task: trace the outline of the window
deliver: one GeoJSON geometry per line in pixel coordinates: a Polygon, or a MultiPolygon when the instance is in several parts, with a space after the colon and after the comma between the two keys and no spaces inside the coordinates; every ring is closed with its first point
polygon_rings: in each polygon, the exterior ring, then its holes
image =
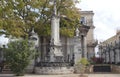
{"type": "Polygon", "coordinates": [[[80,22],[81,24],[85,24],[86,22],[86,21],[85,17],[81,17],[80,22]]]}

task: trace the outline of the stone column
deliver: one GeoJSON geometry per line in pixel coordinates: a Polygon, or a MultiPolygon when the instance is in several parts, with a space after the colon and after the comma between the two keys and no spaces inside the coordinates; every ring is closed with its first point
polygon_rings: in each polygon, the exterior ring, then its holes
{"type": "Polygon", "coordinates": [[[81,47],[80,38],[76,36],[75,35],[74,42],[74,63],[77,64],[80,60],[82,57],[82,51],[81,47]]]}
{"type": "Polygon", "coordinates": [[[107,52],[105,50],[104,52],[103,56],[104,54],[104,56],[105,61],[104,59],[105,64],[107,61],[107,52]]]}
{"type": "Polygon", "coordinates": [[[114,52],[112,48],[110,55],[111,55],[111,63],[114,63],[114,52]]]}
{"type": "MultiPolygon", "coordinates": [[[[85,36],[84,38],[84,58],[88,59],[87,58],[87,41],[85,36]]],[[[89,54],[88,53],[88,55],[89,55],[89,54]]]]}
{"type": "Polygon", "coordinates": [[[85,36],[81,35],[81,44],[82,54],[82,58],[86,57],[85,56],[85,52],[84,51],[85,47],[84,49],[85,45],[84,37],[85,36]]]}
{"type": "Polygon", "coordinates": [[[110,62],[109,61],[109,54],[110,53],[106,52],[106,63],[110,62]]]}
{"type": "Polygon", "coordinates": [[[54,7],[53,14],[51,20],[51,42],[50,55],[50,60],[51,62],[55,62],[55,60],[58,61],[55,59],[62,57],[63,55],[61,51],[61,47],[60,38],[59,25],[60,19],[59,15],[60,16],[58,12],[57,14],[56,4],[56,0],[54,0],[54,7]]]}
{"type": "MultiPolygon", "coordinates": [[[[119,48],[119,65],[120,63],[120,47],[119,48]]],[[[120,46],[120,44],[118,45],[120,46]]]]}
{"type": "Polygon", "coordinates": [[[114,49],[114,62],[116,65],[116,49],[114,49]]]}
{"type": "Polygon", "coordinates": [[[119,49],[116,49],[116,63],[119,63],[119,56],[120,58],[119,53],[119,49]]]}

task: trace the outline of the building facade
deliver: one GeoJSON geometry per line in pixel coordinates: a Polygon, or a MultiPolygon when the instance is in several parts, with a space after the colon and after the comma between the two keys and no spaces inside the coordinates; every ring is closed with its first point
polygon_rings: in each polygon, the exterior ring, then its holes
{"type": "MultiPolygon", "coordinates": [[[[97,42],[94,38],[94,28],[95,28],[93,24],[93,15],[94,15],[93,11],[81,11],[80,14],[81,12],[81,17],[80,24],[82,25],[82,29],[81,26],[80,28],[76,28],[75,32],[75,36],[70,38],[71,37],[67,37],[61,36],[59,38],[58,34],[55,34],[55,32],[59,33],[59,31],[56,31],[56,29],[59,22],[58,21],[56,22],[55,20],[55,22],[57,25],[53,24],[54,25],[56,26],[56,28],[54,27],[50,29],[54,30],[53,34],[54,36],[52,41],[50,36],[47,36],[45,37],[37,35],[34,31],[34,29],[31,33],[32,36],[30,37],[30,41],[33,41],[35,44],[36,45],[32,48],[37,48],[37,54],[38,54],[37,58],[34,59],[36,60],[31,60],[31,64],[28,67],[29,70],[31,70],[35,67],[33,66],[36,65],[36,67],[46,67],[42,69],[41,68],[37,68],[39,73],[40,70],[44,70],[44,72],[47,72],[45,71],[46,69],[49,73],[50,71],[48,70],[51,70],[55,69],[51,67],[56,66],[63,66],[61,67],[68,66],[74,66],[74,64],[77,64],[80,59],[83,58],[87,58],[88,60],[95,55],[95,48],[97,44],[97,42]],[[51,47],[54,46],[52,49],[54,49],[58,47],[60,48],[60,53],[62,53],[63,54],[56,53],[55,55],[58,56],[63,57],[59,60],[58,58],[55,58],[57,59],[52,61],[51,51],[51,47]],[[61,42],[60,43],[60,45],[51,44],[53,45],[50,44],[53,42],[50,42],[55,40],[56,38],[57,42],[61,42]],[[83,29],[83,33],[81,31],[81,29],[82,31],[83,29]],[[48,68],[48,66],[50,67],[52,68],[48,68]],[[84,34],[83,34],[84,32],[86,33],[84,34]],[[59,40],[60,38],[60,41],[59,40]]],[[[2,58],[0,55],[0,59],[2,58]]],[[[64,67],[67,69],[69,68],[64,67]]],[[[54,57],[54,54],[52,54],[53,55],[54,57]]],[[[61,68],[60,70],[62,70],[61,68]]]]}
{"type": "MultiPolygon", "coordinates": [[[[96,44],[97,46],[97,42],[94,38],[94,28],[95,28],[93,24],[93,18],[94,14],[93,11],[81,11],[80,14],[81,14],[81,18],[80,23],[82,20],[82,24],[89,26],[90,28],[87,34],[84,39],[84,53],[86,58],[90,59],[90,57],[93,57],[95,53],[95,49],[94,51],[96,44]]],[[[77,53],[81,54],[82,49],[81,46],[81,39],[80,35],[79,37],[76,37],[77,35],[74,37],[70,38],[64,37],[60,37],[60,39],[62,46],[62,52],[64,56],[64,60],[67,61],[71,61],[72,59],[75,55],[75,53],[79,54],[77,53]]],[[[38,39],[37,42],[34,44],[38,43],[39,47],[37,45],[34,47],[37,47],[40,51],[40,56],[38,60],[39,61],[48,61],[49,59],[50,43],[50,37],[45,37],[41,38],[40,36],[39,39],[38,37],[35,33],[31,35],[33,35],[33,37],[37,37],[37,39],[38,39]]],[[[80,58],[80,55],[79,56],[80,58]]]]}
{"type": "Polygon", "coordinates": [[[90,28],[85,39],[86,39],[86,43],[85,46],[86,44],[86,49],[84,49],[88,52],[86,54],[88,59],[89,59],[94,56],[95,56],[95,47],[97,46],[98,42],[95,38],[94,40],[94,31],[95,27],[93,23],[93,18],[94,14],[93,11],[83,11],[79,12],[81,13],[81,20],[85,22],[82,24],[84,24],[90,27],[90,28]]]}
{"type": "MultiPolygon", "coordinates": [[[[90,28],[88,31],[86,36],[84,37],[84,44],[83,44],[84,46],[82,47],[81,43],[83,40],[81,40],[80,31],[78,31],[78,34],[74,33],[76,34],[75,37],[70,38],[68,37],[60,37],[61,44],[62,46],[61,45],[61,49],[63,56],[64,63],[65,62],[69,62],[74,61],[75,63],[79,61],[77,60],[80,60],[81,56],[82,58],[82,50],[84,50],[84,53],[83,54],[86,56],[84,57],[89,59],[95,55],[95,48],[97,44],[97,42],[94,38],[94,28],[95,28],[93,24],[93,18],[94,14],[93,11],[82,11],[80,12],[81,16],[81,21],[80,19],[81,24],[91,27],[90,28]]],[[[39,61],[44,62],[42,61],[48,62],[50,58],[50,37],[46,37],[42,38],[40,36],[39,43],[40,46],[39,47],[40,51],[41,55],[40,53],[39,61]],[[43,43],[44,41],[44,45],[43,43]]]]}
{"type": "Polygon", "coordinates": [[[99,44],[99,53],[100,57],[104,58],[104,63],[116,64],[120,64],[120,30],[119,30],[115,33],[117,34],[108,39],[104,41],[99,44]]]}

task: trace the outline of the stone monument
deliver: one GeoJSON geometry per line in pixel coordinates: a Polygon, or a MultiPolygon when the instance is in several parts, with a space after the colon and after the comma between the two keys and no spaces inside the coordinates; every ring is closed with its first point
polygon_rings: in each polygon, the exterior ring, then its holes
{"type": "Polygon", "coordinates": [[[49,57],[50,55],[49,59],[50,57],[49,61],[46,62],[46,61],[38,63],[37,67],[35,69],[35,73],[40,74],[64,74],[73,73],[74,71],[74,67],[72,67],[71,68],[70,63],[64,62],[62,50],[62,46],[60,42],[60,34],[59,30],[60,16],[59,12],[57,12],[56,5],[56,1],[58,0],[52,0],[54,5],[53,14],[52,13],[51,24],[51,35],[50,46],[50,50],[49,57]]]}
{"type": "Polygon", "coordinates": [[[56,0],[54,0],[54,7],[53,14],[51,20],[51,37],[50,50],[50,62],[55,62],[60,61],[58,62],[62,61],[63,55],[61,51],[61,46],[62,46],[60,42],[60,34],[59,29],[60,15],[58,11],[57,13],[56,4],[56,0]]]}

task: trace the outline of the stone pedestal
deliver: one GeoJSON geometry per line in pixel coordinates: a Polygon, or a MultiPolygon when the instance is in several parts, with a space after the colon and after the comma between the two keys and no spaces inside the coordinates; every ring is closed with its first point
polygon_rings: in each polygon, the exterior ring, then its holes
{"type": "Polygon", "coordinates": [[[74,61],[76,65],[80,60],[82,57],[81,47],[80,38],[76,36],[75,37],[74,43],[75,41],[74,48],[74,61]]]}
{"type": "Polygon", "coordinates": [[[35,70],[36,74],[41,74],[50,75],[63,74],[73,74],[74,72],[74,67],[36,67],[35,70]]]}

